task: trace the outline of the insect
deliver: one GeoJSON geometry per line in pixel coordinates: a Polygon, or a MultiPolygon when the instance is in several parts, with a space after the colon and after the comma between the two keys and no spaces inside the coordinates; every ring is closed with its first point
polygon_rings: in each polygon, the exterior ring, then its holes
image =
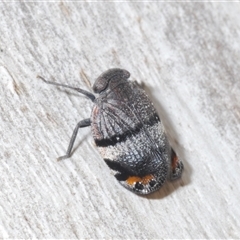
{"type": "Polygon", "coordinates": [[[156,111],[151,101],[142,89],[134,82],[128,80],[130,73],[123,69],[114,68],[106,71],[97,78],[93,86],[93,90],[96,95],[82,89],[49,81],[39,76],[46,83],[68,88],[75,90],[89,98],[93,103],[92,113],[90,117],[79,122],[74,129],[66,154],[58,158],[58,160],[69,158],[79,129],[90,126],[93,138],[98,149],[101,155],[108,166],[114,173],[115,178],[126,188],[131,191],[138,194],[148,194],[157,190],[162,186],[167,179],[174,180],[182,176],[183,164],[169,144],[164,128],[156,111]]]}

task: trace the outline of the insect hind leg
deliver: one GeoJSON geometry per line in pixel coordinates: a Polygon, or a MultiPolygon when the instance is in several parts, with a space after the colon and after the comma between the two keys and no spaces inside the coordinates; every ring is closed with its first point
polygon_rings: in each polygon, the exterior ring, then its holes
{"type": "Polygon", "coordinates": [[[91,125],[91,121],[89,117],[88,119],[81,120],[76,126],[74,130],[71,138],[70,141],[66,154],[62,156],[57,158],[57,161],[59,161],[70,157],[71,155],[72,149],[78,132],[79,128],[87,127],[91,125]]]}

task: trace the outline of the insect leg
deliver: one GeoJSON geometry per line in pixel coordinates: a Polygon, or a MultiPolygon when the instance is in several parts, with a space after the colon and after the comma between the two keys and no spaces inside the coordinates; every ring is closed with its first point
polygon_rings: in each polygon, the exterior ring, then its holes
{"type": "Polygon", "coordinates": [[[82,120],[76,125],[76,126],[74,130],[71,138],[70,141],[67,151],[67,153],[66,154],[62,156],[57,158],[58,161],[68,158],[71,156],[71,152],[77,135],[79,127],[80,128],[86,127],[90,126],[91,122],[90,118],[82,120]]]}
{"type": "Polygon", "coordinates": [[[63,87],[72,89],[79,92],[83,94],[93,101],[95,100],[95,96],[91,93],[80,88],[78,88],[67,85],[54,82],[45,80],[43,77],[39,76],[36,77],[42,79],[45,83],[54,85],[63,87]]]}

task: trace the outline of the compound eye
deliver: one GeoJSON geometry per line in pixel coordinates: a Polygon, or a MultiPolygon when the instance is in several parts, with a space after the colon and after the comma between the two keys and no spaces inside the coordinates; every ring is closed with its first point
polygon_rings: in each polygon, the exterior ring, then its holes
{"type": "Polygon", "coordinates": [[[124,79],[125,80],[129,78],[130,77],[130,73],[127,71],[123,69],[113,68],[115,69],[110,69],[101,74],[96,80],[93,86],[93,90],[95,93],[99,93],[107,89],[109,82],[114,79],[120,80],[124,79]]]}

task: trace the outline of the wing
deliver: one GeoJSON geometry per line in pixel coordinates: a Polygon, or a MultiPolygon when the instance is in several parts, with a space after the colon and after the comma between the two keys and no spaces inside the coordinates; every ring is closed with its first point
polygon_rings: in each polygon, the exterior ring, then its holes
{"type": "Polygon", "coordinates": [[[137,132],[142,128],[150,124],[155,124],[153,123],[160,120],[152,104],[146,95],[137,85],[130,82],[126,82],[119,85],[103,96],[99,98],[93,109],[92,117],[92,121],[94,125],[94,139],[101,140],[113,140],[117,137],[125,137],[130,134],[137,132]]]}
{"type": "Polygon", "coordinates": [[[92,132],[96,144],[101,150],[103,158],[110,159],[119,162],[122,166],[126,166],[137,174],[145,174],[145,171],[155,171],[159,164],[165,157],[162,153],[164,151],[162,143],[165,141],[165,133],[159,118],[151,102],[143,90],[139,88],[136,84],[127,81],[116,86],[110,91],[99,97],[93,109],[92,116],[92,132]]]}

